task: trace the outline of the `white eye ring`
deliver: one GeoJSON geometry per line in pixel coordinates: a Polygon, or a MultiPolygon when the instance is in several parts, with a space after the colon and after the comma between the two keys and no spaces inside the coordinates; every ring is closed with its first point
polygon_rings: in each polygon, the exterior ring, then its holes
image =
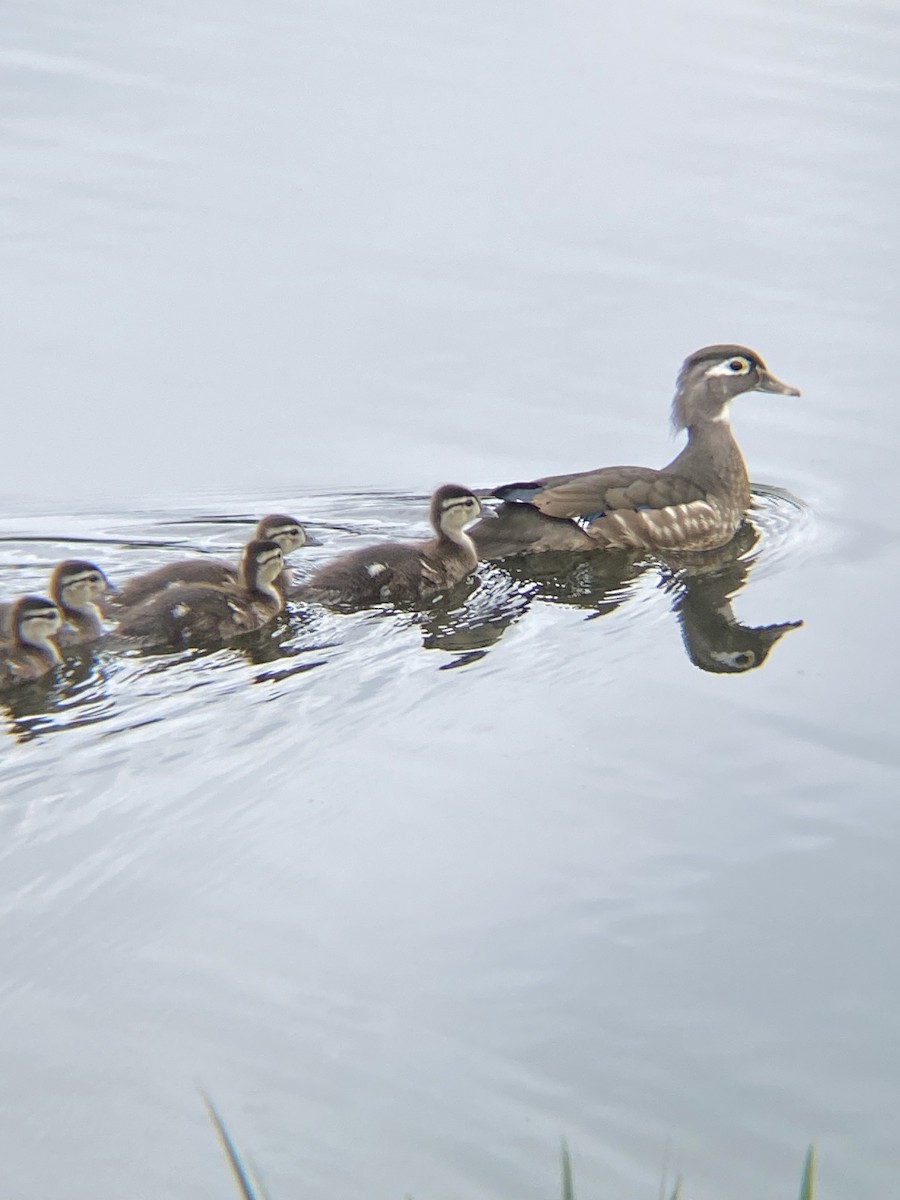
{"type": "Polygon", "coordinates": [[[742,356],[733,356],[712,367],[707,373],[708,376],[727,376],[744,375],[748,374],[752,368],[751,362],[746,358],[742,356]]]}

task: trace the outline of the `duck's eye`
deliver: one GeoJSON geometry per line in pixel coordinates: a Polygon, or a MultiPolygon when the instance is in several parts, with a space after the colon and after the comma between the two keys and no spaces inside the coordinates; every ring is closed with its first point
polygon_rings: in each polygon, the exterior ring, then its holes
{"type": "Polygon", "coordinates": [[[746,373],[751,366],[746,358],[736,357],[729,361],[728,366],[729,370],[734,373],[746,373]]]}

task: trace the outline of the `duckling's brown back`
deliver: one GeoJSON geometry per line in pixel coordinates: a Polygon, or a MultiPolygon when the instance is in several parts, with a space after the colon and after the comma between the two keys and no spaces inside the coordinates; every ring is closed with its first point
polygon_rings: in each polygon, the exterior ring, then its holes
{"type": "Polygon", "coordinates": [[[237,575],[233,566],[221,560],[199,558],[165,565],[127,580],[117,593],[110,598],[110,607],[116,609],[137,606],[153,596],[177,585],[201,585],[222,587],[235,582],[237,575]]]}
{"type": "Polygon", "coordinates": [[[177,585],[150,597],[142,603],[130,609],[120,618],[117,629],[120,636],[154,646],[181,646],[223,642],[240,634],[258,628],[260,623],[252,604],[230,589],[195,585],[177,585]]]}

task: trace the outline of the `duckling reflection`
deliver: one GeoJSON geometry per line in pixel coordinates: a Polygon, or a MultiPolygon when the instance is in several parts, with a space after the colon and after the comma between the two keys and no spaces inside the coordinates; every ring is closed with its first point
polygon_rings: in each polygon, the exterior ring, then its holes
{"type": "MultiPolygon", "coordinates": [[[[195,558],[167,564],[129,579],[111,600],[111,608],[118,609],[134,607],[170,587],[187,584],[220,587],[239,586],[240,567],[214,558],[195,558]]],[[[302,525],[293,517],[281,514],[269,514],[260,520],[254,534],[254,540],[273,541],[279,546],[284,557],[307,544],[308,538],[302,525]]],[[[292,574],[286,566],[272,584],[284,598],[293,583],[292,574]]]]}
{"type": "Polygon", "coordinates": [[[745,557],[759,539],[753,526],[745,524],[727,548],[709,555],[687,555],[668,560],[667,566],[672,573],[666,581],[668,590],[675,592],[673,609],[680,623],[685,648],[692,663],[704,671],[722,674],[738,674],[757,668],[765,662],[773,646],[788,632],[803,626],[800,620],[756,626],[743,625],[735,616],[731,601],[746,583],[755,560],[745,557]]]}
{"type": "Polygon", "coordinates": [[[195,584],[176,584],[152,596],[124,613],[118,624],[118,634],[132,644],[152,648],[170,647],[174,648],[226,642],[239,635],[257,630],[272,620],[284,608],[284,598],[275,584],[283,568],[282,550],[275,541],[254,539],[245,546],[242,556],[238,583],[221,587],[195,584]]]}
{"type": "Polygon", "coordinates": [[[469,489],[449,483],[437,489],[431,498],[430,519],[435,537],[427,542],[413,543],[387,542],[348,552],[320,568],[304,584],[291,591],[292,597],[344,609],[361,608],[386,602],[407,603],[431,599],[460,583],[474,570],[478,557],[474,543],[464,529],[482,514],[480,501],[469,489]]]}
{"type": "Polygon", "coordinates": [[[467,654],[488,648],[498,642],[508,628],[525,617],[532,605],[539,601],[591,610],[591,616],[600,617],[613,612],[630,598],[632,584],[652,567],[638,552],[611,551],[587,553],[548,551],[505,559],[502,564],[481,564],[479,575],[464,597],[455,596],[453,610],[440,606],[422,620],[424,647],[467,654]]]}
{"type": "Polygon", "coordinates": [[[62,623],[60,611],[53,602],[42,597],[28,595],[20,598],[13,604],[10,619],[12,632],[9,639],[0,643],[0,688],[6,688],[38,679],[52,671],[62,660],[54,639],[62,623]]]}
{"type": "Polygon", "coordinates": [[[110,719],[115,711],[115,703],[107,688],[107,664],[103,658],[97,656],[93,646],[86,644],[69,648],[61,665],[27,684],[3,691],[0,701],[0,715],[4,718],[7,733],[21,743],[28,742],[47,732],[99,724],[110,719]]]}

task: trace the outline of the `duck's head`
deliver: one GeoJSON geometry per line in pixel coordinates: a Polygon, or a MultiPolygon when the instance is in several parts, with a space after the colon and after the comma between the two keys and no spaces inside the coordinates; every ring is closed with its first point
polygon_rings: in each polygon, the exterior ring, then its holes
{"type": "Polygon", "coordinates": [[[281,514],[270,514],[261,519],[254,534],[257,539],[274,541],[280,546],[284,557],[307,544],[308,538],[303,526],[293,517],[281,514]]]}
{"type": "Polygon", "coordinates": [[[56,658],[60,657],[51,639],[59,630],[62,623],[62,618],[58,607],[49,599],[32,595],[27,595],[18,599],[13,606],[11,619],[17,640],[24,645],[51,650],[56,658]]]}
{"type": "Polygon", "coordinates": [[[453,484],[446,484],[437,489],[432,497],[430,512],[431,525],[436,531],[456,539],[465,527],[483,514],[480,500],[467,488],[453,484]]]}
{"type": "Polygon", "coordinates": [[[739,394],[752,391],[760,391],[799,397],[799,390],[783,383],[771,374],[760,356],[746,347],[726,344],[709,346],[695,352],[686,359],[678,376],[672,412],[672,424],[677,431],[705,422],[727,420],[727,405],[739,394]]]}
{"type": "Polygon", "coordinates": [[[96,602],[109,592],[110,585],[103,571],[93,563],[81,560],[67,560],[57,564],[50,577],[50,589],[53,600],[63,610],[81,611],[95,606],[96,602]]]}
{"type": "Polygon", "coordinates": [[[272,593],[272,585],[283,569],[283,556],[281,548],[273,539],[254,539],[244,546],[241,562],[241,572],[244,583],[248,588],[268,593],[272,593]]]}

